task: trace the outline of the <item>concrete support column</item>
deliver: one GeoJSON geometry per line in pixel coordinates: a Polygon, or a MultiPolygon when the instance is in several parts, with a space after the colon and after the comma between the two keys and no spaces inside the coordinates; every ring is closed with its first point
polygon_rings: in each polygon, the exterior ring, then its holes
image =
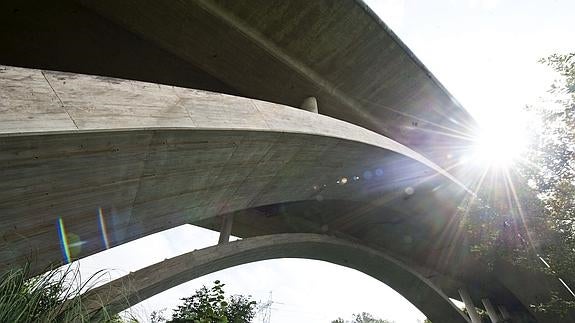
{"type": "Polygon", "coordinates": [[[502,305],[498,305],[499,312],[500,312],[502,317],[505,323],[506,322],[510,322],[512,321],[512,317],[507,308],[502,305]]]}
{"type": "Polygon", "coordinates": [[[230,242],[229,241],[232,229],[233,220],[233,216],[228,214],[229,215],[226,215],[222,216],[222,221],[218,243],[219,244],[230,242]]]}
{"type": "Polygon", "coordinates": [[[318,113],[318,106],[317,99],[314,97],[309,97],[305,99],[304,100],[301,105],[300,108],[307,111],[315,113],[318,113]]]}
{"type": "Polygon", "coordinates": [[[459,289],[459,293],[464,303],[467,310],[467,312],[470,317],[472,323],[481,323],[481,320],[479,315],[467,290],[462,288],[463,289],[459,289]]]}
{"type": "Polygon", "coordinates": [[[492,304],[490,300],[486,298],[485,298],[481,300],[483,301],[482,302],[492,323],[500,323],[501,321],[501,319],[496,309],[492,304]]]}

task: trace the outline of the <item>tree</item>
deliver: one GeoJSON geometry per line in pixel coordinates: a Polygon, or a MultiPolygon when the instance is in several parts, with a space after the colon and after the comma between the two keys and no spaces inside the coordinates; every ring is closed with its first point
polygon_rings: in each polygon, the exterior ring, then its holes
{"type": "Polygon", "coordinates": [[[166,308],[163,309],[158,311],[153,311],[150,315],[150,322],[152,323],[156,323],[165,322],[166,320],[164,316],[164,311],[165,313],[166,308]]]}
{"type": "MultiPolygon", "coordinates": [[[[562,80],[555,82],[549,91],[553,97],[553,104],[549,106],[536,107],[534,112],[540,116],[541,124],[533,142],[532,151],[528,157],[531,165],[536,167],[523,167],[524,176],[530,181],[531,186],[538,192],[538,196],[543,206],[541,210],[542,216],[538,217],[531,232],[533,238],[537,243],[536,247],[538,255],[548,264],[546,270],[560,278],[573,288],[575,281],[575,138],[575,53],[568,54],[554,54],[539,61],[549,66],[562,76],[562,80]]],[[[562,299],[557,294],[553,294],[551,301],[546,304],[535,304],[536,309],[563,313],[570,308],[575,308],[575,302],[571,299],[562,299]]]]}
{"type": "Polygon", "coordinates": [[[558,276],[574,282],[575,254],[575,192],[575,53],[561,55],[556,53],[540,61],[551,67],[562,76],[563,80],[553,84],[550,91],[556,101],[554,107],[541,107],[535,111],[541,116],[541,128],[534,142],[530,162],[538,167],[529,167],[525,171],[532,185],[538,192],[544,207],[545,219],[544,233],[537,236],[540,241],[540,253],[558,276]]]}
{"type": "Polygon", "coordinates": [[[337,319],[332,321],[331,323],[393,323],[393,321],[385,320],[386,319],[375,318],[372,314],[365,312],[361,312],[363,313],[353,314],[353,319],[350,321],[344,321],[344,319],[340,318],[337,319]]]}
{"type": "MultiPolygon", "coordinates": [[[[492,263],[494,259],[503,258],[518,265],[527,267],[531,270],[541,270],[561,278],[571,287],[575,281],[575,92],[575,53],[562,55],[555,54],[539,61],[552,68],[562,76],[562,80],[554,83],[549,91],[553,99],[541,105],[527,107],[537,118],[539,124],[531,127],[531,146],[523,164],[518,165],[506,176],[512,180],[495,188],[490,187],[478,193],[478,197],[461,206],[467,212],[464,224],[467,230],[471,251],[487,263],[492,263]],[[542,258],[548,266],[543,265],[542,258]]],[[[536,310],[553,312],[563,314],[575,307],[574,299],[563,299],[557,294],[552,294],[551,300],[546,303],[532,305],[536,310]]]]}
{"type": "Polygon", "coordinates": [[[255,316],[256,302],[249,299],[251,298],[240,295],[235,295],[226,300],[225,293],[223,289],[225,285],[219,281],[215,281],[214,286],[208,289],[204,286],[198,290],[191,297],[183,298],[184,303],[175,309],[170,322],[178,323],[182,322],[203,323],[244,323],[251,322],[255,316]]]}
{"type": "Polygon", "coordinates": [[[369,313],[363,312],[359,314],[354,314],[353,317],[352,323],[392,323],[394,322],[390,321],[384,319],[376,318],[372,315],[369,313]]]}

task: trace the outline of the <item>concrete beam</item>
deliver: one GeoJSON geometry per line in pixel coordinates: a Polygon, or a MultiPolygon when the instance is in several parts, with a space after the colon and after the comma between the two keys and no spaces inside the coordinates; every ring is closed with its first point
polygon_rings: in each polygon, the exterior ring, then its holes
{"type": "Polygon", "coordinates": [[[13,67],[0,65],[0,93],[4,98],[2,105],[7,111],[0,117],[0,134],[5,136],[28,133],[68,133],[94,131],[117,131],[123,129],[157,129],[168,128],[228,130],[232,129],[262,131],[295,132],[345,139],[388,149],[415,160],[460,186],[463,190],[468,191],[465,186],[443,169],[420,154],[386,137],[347,122],[320,115],[314,116],[283,105],[229,95],[150,83],[70,73],[13,67]],[[24,106],[28,109],[15,109],[24,106]]]}
{"type": "Polygon", "coordinates": [[[469,319],[442,292],[427,279],[397,260],[381,252],[359,244],[336,238],[317,234],[277,234],[250,238],[206,248],[175,257],[134,272],[88,292],[82,298],[91,313],[96,313],[105,303],[107,313],[116,313],[163,291],[203,275],[238,265],[261,260],[281,258],[302,258],[326,261],[358,270],[375,278],[388,285],[402,295],[425,314],[432,322],[453,323],[470,323],[469,319]]]}
{"type": "Polygon", "coordinates": [[[230,214],[226,214],[221,217],[222,221],[218,243],[219,244],[230,242],[229,241],[232,230],[233,222],[233,216],[230,214]]]}
{"type": "Polygon", "coordinates": [[[512,322],[512,317],[510,313],[504,305],[498,305],[499,312],[500,312],[503,319],[503,322],[512,322]]]}
{"type": "Polygon", "coordinates": [[[485,298],[481,300],[483,304],[492,323],[499,323],[501,322],[501,318],[498,313],[496,309],[488,298],[485,298]]]}
{"type": "Polygon", "coordinates": [[[471,320],[472,323],[481,323],[481,319],[474,304],[472,299],[469,294],[465,288],[461,288],[460,290],[459,288],[459,293],[464,303],[471,320]]]}
{"type": "Polygon", "coordinates": [[[398,203],[394,209],[417,213],[417,198],[424,198],[427,207],[443,217],[445,205],[454,205],[453,194],[465,194],[465,188],[438,166],[408,148],[378,134],[340,120],[272,103],[213,93],[147,83],[74,74],[8,67],[1,67],[0,72],[0,102],[4,112],[0,117],[0,170],[3,175],[0,193],[0,225],[3,229],[0,253],[0,270],[35,259],[33,270],[42,270],[54,262],[78,259],[108,248],[101,238],[106,235],[110,247],[179,225],[198,221],[242,209],[294,201],[325,199],[367,201],[387,193],[389,203],[398,203]],[[70,236],[83,241],[62,259],[62,241],[57,232],[61,222],[70,236]],[[401,197],[406,184],[424,192],[440,186],[444,193],[431,195],[417,194],[407,203],[401,197]],[[360,175],[370,169],[378,179],[336,184],[342,176],[360,175]],[[376,176],[375,169],[396,169],[376,176]],[[100,210],[107,225],[102,226],[98,223],[100,210]]]}
{"type": "Polygon", "coordinates": [[[309,97],[305,99],[304,100],[301,105],[300,108],[309,112],[318,113],[318,106],[317,99],[314,97],[309,97]]]}

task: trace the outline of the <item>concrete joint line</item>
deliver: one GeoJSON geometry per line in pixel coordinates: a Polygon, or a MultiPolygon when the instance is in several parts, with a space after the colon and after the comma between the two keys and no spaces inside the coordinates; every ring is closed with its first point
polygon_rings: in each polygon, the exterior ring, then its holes
{"type": "MultiPolygon", "coordinates": [[[[308,67],[286,55],[283,51],[252,28],[247,25],[236,17],[209,1],[203,0],[198,0],[196,3],[212,15],[219,18],[229,25],[234,27],[239,31],[274,57],[280,60],[299,74],[317,85],[325,92],[335,97],[352,111],[361,115],[366,118],[374,119],[374,116],[370,116],[365,112],[355,107],[363,105],[342,92],[335,86],[308,67]]],[[[378,123],[378,127],[384,127],[383,131],[388,133],[389,129],[378,123]]]]}
{"type": "Polygon", "coordinates": [[[61,107],[62,107],[70,119],[73,123],[77,130],[79,130],[79,128],[75,121],[72,117],[69,112],[66,108],[62,100],[50,82],[46,76],[44,71],[42,70],[40,70],[41,73],[43,77],[49,86],[60,103],[61,107]]]}

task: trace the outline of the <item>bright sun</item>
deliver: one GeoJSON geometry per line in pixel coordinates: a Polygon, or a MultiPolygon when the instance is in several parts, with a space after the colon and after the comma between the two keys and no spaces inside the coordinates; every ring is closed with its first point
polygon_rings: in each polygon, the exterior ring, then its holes
{"type": "Polygon", "coordinates": [[[498,124],[494,124],[483,129],[477,139],[476,137],[473,153],[473,161],[479,165],[484,167],[507,168],[516,163],[526,148],[526,141],[524,133],[518,129],[504,125],[498,124]]]}

